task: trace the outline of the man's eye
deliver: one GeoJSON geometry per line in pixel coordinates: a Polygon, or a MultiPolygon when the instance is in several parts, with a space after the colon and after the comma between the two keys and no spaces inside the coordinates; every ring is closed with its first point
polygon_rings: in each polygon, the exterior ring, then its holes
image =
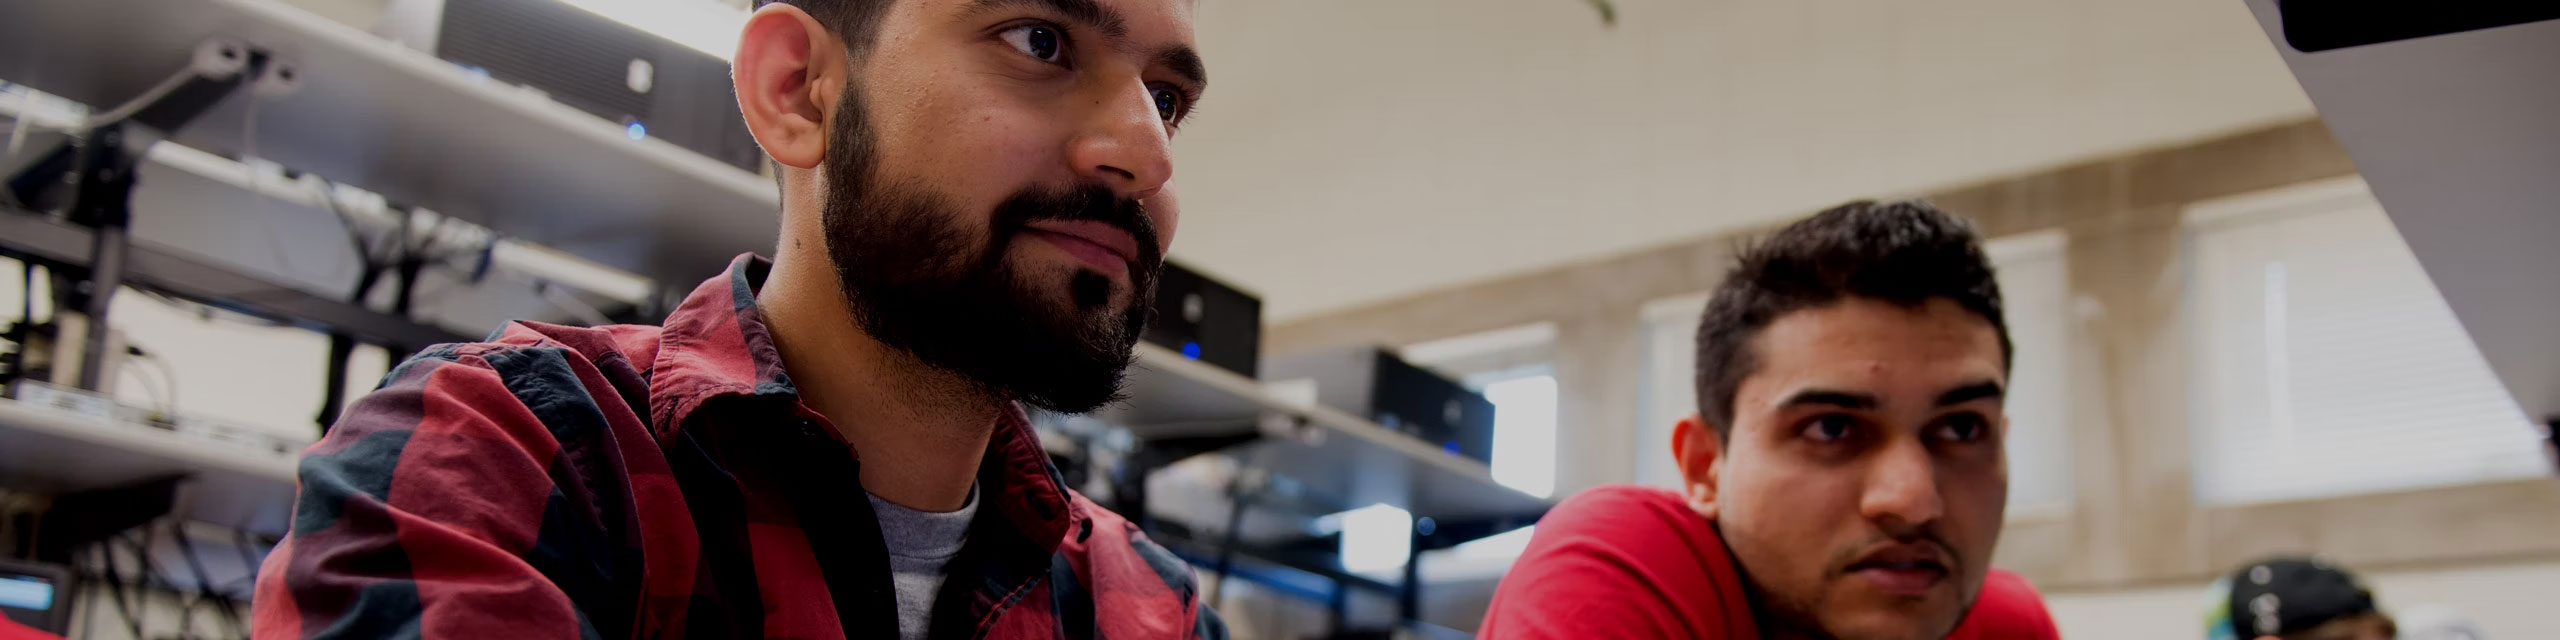
{"type": "Polygon", "coordinates": [[[1160,117],[1167,122],[1174,122],[1181,113],[1184,97],[1182,93],[1170,88],[1157,87],[1151,89],[1151,97],[1160,117]]]}
{"type": "Polygon", "coordinates": [[[1023,53],[1041,61],[1053,63],[1062,63],[1066,42],[1065,35],[1056,27],[1044,24],[1031,24],[1008,29],[998,34],[1007,42],[1023,53]]]}
{"type": "Polygon", "coordinates": [[[1981,415],[1967,413],[1944,417],[1933,431],[1938,440],[1950,442],[1971,442],[1981,440],[1987,437],[1990,431],[1990,425],[1981,415]]]}
{"type": "Polygon", "coordinates": [[[1852,435],[1855,424],[1854,419],[1849,416],[1840,414],[1830,414],[1816,417],[1808,421],[1800,430],[1800,435],[1817,442],[1838,442],[1852,435]]]}

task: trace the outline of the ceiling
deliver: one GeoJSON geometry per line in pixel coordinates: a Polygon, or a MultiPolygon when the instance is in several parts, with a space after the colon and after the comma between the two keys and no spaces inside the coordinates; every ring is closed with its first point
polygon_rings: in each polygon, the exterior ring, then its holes
{"type": "Polygon", "coordinates": [[[2242,2],[2235,0],[1943,0],[1924,4],[1890,0],[1619,0],[1619,24],[1607,29],[1585,3],[1568,0],[1199,0],[1198,31],[1215,83],[1199,117],[1177,137],[1177,183],[1186,213],[1173,256],[1265,296],[1267,319],[1280,321],[1699,237],[1856,198],[1903,194],[2310,116],[2311,107],[2242,2]]]}
{"type": "MultiPolygon", "coordinates": [[[[1701,237],[1854,198],[1904,194],[2309,116],[2312,108],[2240,0],[1823,0],[1617,0],[1619,24],[1607,28],[1583,0],[1196,0],[1199,38],[1216,81],[1202,112],[1176,139],[1184,218],[1175,258],[1263,296],[1267,319],[1279,321],[1701,237]]],[[[371,25],[387,0],[287,0],[350,24],[371,25]]]]}

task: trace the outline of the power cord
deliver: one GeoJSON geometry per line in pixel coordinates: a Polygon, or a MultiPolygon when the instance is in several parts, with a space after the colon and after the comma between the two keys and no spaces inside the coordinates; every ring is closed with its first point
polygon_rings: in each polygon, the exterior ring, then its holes
{"type": "Polygon", "coordinates": [[[93,546],[99,556],[102,571],[98,577],[101,585],[109,590],[113,603],[133,638],[143,638],[140,608],[148,602],[131,602],[120,564],[116,562],[114,542],[122,541],[121,536],[102,541],[93,546]]]}
{"type": "Polygon", "coordinates": [[[178,400],[177,389],[177,377],[173,367],[164,359],[133,345],[126,345],[124,352],[132,361],[149,364],[160,380],[160,387],[157,400],[161,420],[172,424],[176,421],[178,400]]]}
{"type": "Polygon", "coordinates": [[[182,636],[194,632],[193,615],[198,608],[211,604],[227,630],[235,634],[246,635],[246,628],[239,614],[237,601],[229,595],[214,588],[210,581],[210,577],[199,557],[193,540],[187,536],[183,521],[171,518],[168,522],[172,539],[177,544],[181,558],[195,587],[194,599],[183,604],[178,621],[179,632],[182,636]]]}

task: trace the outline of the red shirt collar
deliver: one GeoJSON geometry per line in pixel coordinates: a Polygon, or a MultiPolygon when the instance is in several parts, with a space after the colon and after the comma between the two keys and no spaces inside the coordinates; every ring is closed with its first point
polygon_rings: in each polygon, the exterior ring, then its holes
{"type": "MultiPolygon", "coordinates": [[[[663,442],[676,433],[710,400],[735,397],[764,398],[804,418],[819,419],[819,415],[800,401],[754,298],[772,267],[771,260],[748,252],[735,258],[723,274],[704,281],[664,320],[649,385],[653,433],[663,442]]],[[[1082,518],[1021,407],[1009,401],[1000,414],[979,473],[987,496],[1032,539],[1052,548],[1082,518]]]]}

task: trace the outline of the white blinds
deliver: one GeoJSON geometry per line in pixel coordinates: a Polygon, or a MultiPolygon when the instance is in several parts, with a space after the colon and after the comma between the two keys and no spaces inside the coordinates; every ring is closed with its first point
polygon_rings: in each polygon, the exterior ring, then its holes
{"type": "Polygon", "coordinates": [[[2494,376],[2363,183],[2349,179],[2198,206],[2187,215],[2193,242],[2194,392],[2195,492],[2209,505],[2281,500],[2448,485],[2535,475],[2543,468],[2533,429],[2494,376]]]}
{"type": "Polygon", "coordinates": [[[2072,501],[2068,352],[2075,334],[2067,277],[2065,236],[2057,230],[2000,238],[1986,245],[2002,293],[2004,316],[2015,351],[2003,410],[2011,423],[2006,445],[2009,469],[2008,513],[2012,516],[2053,513],[2067,509],[2072,501]]]}
{"type": "Polygon", "coordinates": [[[1694,334],[1707,298],[1703,293],[1651,301],[1641,311],[1644,377],[1639,396],[1637,434],[1631,454],[1636,483],[1652,486],[1678,488],[1682,482],[1669,445],[1674,422],[1697,410],[1694,386],[1695,345],[1694,334]]]}

